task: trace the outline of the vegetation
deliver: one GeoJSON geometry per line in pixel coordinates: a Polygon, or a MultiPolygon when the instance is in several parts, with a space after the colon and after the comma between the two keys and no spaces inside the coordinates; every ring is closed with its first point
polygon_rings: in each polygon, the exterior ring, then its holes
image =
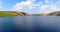
{"type": "Polygon", "coordinates": [[[10,11],[0,11],[0,17],[5,16],[29,16],[29,14],[22,12],[10,11]]]}
{"type": "Polygon", "coordinates": [[[56,11],[58,12],[54,12],[47,15],[48,16],[60,16],[60,11],[56,11]]]}
{"type": "Polygon", "coordinates": [[[60,11],[55,12],[47,14],[29,14],[22,12],[10,11],[0,11],[0,17],[5,16],[60,16],[60,11]]]}
{"type": "Polygon", "coordinates": [[[31,16],[60,16],[60,11],[55,11],[57,12],[54,12],[46,14],[31,14],[31,16]]]}

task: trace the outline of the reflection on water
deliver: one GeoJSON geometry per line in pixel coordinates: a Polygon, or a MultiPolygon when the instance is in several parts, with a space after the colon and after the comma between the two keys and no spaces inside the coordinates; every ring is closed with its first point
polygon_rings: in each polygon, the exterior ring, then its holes
{"type": "Polygon", "coordinates": [[[19,17],[1,17],[0,20],[0,32],[60,32],[60,18],[57,16],[58,17],[54,16],[21,16],[19,17]]]}

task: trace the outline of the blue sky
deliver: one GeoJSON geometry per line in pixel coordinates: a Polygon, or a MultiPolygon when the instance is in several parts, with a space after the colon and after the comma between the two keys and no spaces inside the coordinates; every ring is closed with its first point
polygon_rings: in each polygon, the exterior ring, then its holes
{"type": "Polygon", "coordinates": [[[47,13],[56,12],[54,11],[59,11],[60,9],[60,0],[0,0],[0,8],[1,12],[2,10],[15,11],[24,12],[34,14],[47,13]]]}
{"type": "Polygon", "coordinates": [[[14,5],[18,2],[25,1],[23,0],[0,0],[2,1],[2,5],[5,7],[2,8],[7,9],[11,9],[13,5],[14,5]]]}

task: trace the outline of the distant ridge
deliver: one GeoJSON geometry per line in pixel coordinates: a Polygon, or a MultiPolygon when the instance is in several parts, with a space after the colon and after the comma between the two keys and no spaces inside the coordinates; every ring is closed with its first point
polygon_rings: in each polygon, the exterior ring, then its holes
{"type": "Polygon", "coordinates": [[[0,17],[11,16],[60,16],[60,11],[58,11],[46,14],[45,13],[43,14],[30,14],[23,12],[11,11],[0,11],[0,17]]]}
{"type": "Polygon", "coordinates": [[[60,16],[60,11],[55,11],[57,12],[53,12],[46,15],[48,16],[60,16]]]}

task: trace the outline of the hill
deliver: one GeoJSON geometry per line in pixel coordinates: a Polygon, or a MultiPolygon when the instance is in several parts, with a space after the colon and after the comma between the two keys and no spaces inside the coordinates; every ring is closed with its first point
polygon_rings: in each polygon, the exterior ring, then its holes
{"type": "Polygon", "coordinates": [[[5,16],[29,16],[29,14],[22,12],[10,11],[0,11],[0,17],[5,16]]]}
{"type": "Polygon", "coordinates": [[[53,12],[46,15],[48,16],[60,16],[60,11],[55,11],[57,12],[53,12]]]}
{"type": "Polygon", "coordinates": [[[42,16],[42,14],[31,14],[31,16],[42,16]]]}
{"type": "Polygon", "coordinates": [[[53,12],[48,14],[30,14],[23,12],[11,11],[0,11],[0,17],[7,16],[60,16],[60,11],[53,12]]]}

